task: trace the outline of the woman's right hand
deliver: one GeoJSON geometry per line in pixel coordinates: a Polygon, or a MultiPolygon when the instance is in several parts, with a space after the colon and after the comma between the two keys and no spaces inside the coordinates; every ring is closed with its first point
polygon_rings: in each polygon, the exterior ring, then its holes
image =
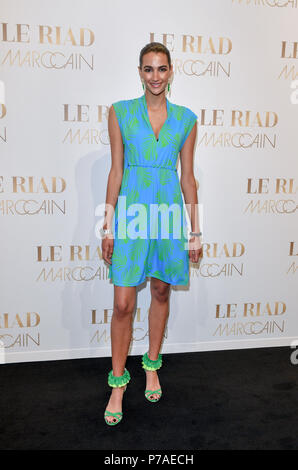
{"type": "Polygon", "coordinates": [[[112,264],[111,259],[113,252],[114,243],[114,239],[112,235],[108,234],[104,236],[104,237],[102,240],[102,256],[105,261],[109,264],[112,264]]]}

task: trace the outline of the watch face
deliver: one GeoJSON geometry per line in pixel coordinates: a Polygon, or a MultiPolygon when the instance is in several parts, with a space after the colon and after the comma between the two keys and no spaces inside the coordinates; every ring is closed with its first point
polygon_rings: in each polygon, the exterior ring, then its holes
{"type": "Polygon", "coordinates": [[[101,228],[100,231],[101,237],[103,237],[108,233],[109,233],[107,229],[105,229],[101,228]]]}

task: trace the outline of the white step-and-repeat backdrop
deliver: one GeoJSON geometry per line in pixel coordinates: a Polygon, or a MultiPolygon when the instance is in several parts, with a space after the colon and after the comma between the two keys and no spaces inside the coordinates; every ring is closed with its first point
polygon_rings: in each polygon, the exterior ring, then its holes
{"type": "MultiPolygon", "coordinates": [[[[170,313],[162,349],[163,353],[290,345],[298,336],[297,277],[298,257],[297,189],[298,45],[297,29],[298,15],[297,0],[238,1],[226,0],[152,0],[148,3],[137,0],[42,0],[1,0],[0,51],[0,170],[1,262],[0,357],[1,363],[110,356],[110,324],[113,308],[113,285],[108,279],[108,269],[101,256],[101,242],[95,230],[102,221],[96,211],[105,200],[107,179],[111,161],[107,122],[108,109],[112,102],[141,96],[143,92],[137,69],[140,49],[148,42],[157,41],[167,44],[172,56],[175,74],[169,101],[190,107],[198,116],[198,134],[195,151],[195,166],[203,243],[203,257],[198,265],[191,265],[190,286],[171,288],[170,313]]],[[[150,278],[138,288],[131,354],[141,354],[147,350],[150,278]]]]}

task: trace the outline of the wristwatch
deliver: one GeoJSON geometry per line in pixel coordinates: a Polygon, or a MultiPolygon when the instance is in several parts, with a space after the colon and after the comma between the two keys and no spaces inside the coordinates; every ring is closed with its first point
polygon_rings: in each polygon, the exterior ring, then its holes
{"type": "Polygon", "coordinates": [[[192,236],[197,236],[198,237],[202,235],[202,232],[198,232],[200,233],[190,231],[189,234],[192,236]]]}
{"type": "Polygon", "coordinates": [[[99,231],[102,238],[107,234],[113,234],[112,230],[110,229],[104,229],[102,226],[99,231]]]}

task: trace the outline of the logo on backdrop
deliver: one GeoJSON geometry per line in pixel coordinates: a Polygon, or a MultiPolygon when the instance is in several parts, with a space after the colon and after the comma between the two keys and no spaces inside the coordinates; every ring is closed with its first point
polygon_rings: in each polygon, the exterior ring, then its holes
{"type": "Polygon", "coordinates": [[[40,323],[40,314],[33,312],[27,312],[25,313],[0,313],[0,337],[1,347],[8,349],[13,348],[16,350],[21,349],[31,348],[32,346],[36,347],[40,347],[40,332],[37,330],[40,323]]]}
{"type": "Polygon", "coordinates": [[[293,241],[290,241],[289,244],[289,250],[290,264],[286,274],[288,274],[290,273],[294,275],[294,274],[298,273],[298,265],[296,260],[298,259],[298,243],[293,241]],[[297,259],[292,260],[294,256],[297,259]]]}
{"type": "Polygon", "coordinates": [[[224,278],[237,276],[242,277],[244,273],[244,269],[245,265],[241,258],[245,255],[245,244],[241,242],[220,243],[216,242],[214,243],[202,243],[203,259],[198,268],[191,269],[190,273],[192,277],[196,277],[200,276],[204,278],[213,278],[224,277],[224,278]]]}
{"type": "Polygon", "coordinates": [[[207,36],[187,34],[162,33],[164,34],[150,33],[150,42],[157,41],[162,43],[167,46],[169,50],[175,54],[173,61],[173,70],[175,75],[183,75],[191,77],[200,77],[231,78],[231,62],[228,58],[232,48],[232,40],[227,37],[207,36]]]}
{"type": "MultiPolygon", "coordinates": [[[[91,316],[90,323],[92,326],[92,330],[91,335],[90,344],[96,346],[105,346],[110,344],[110,325],[113,312],[113,308],[105,308],[101,313],[95,309],[91,311],[91,316]]],[[[132,341],[136,342],[145,340],[149,336],[148,323],[148,308],[145,312],[143,308],[137,307],[136,310],[133,323],[132,337],[132,341]]],[[[166,339],[168,335],[168,327],[165,327],[164,338],[166,339]]]]}
{"type": "MultiPolygon", "coordinates": [[[[206,243],[202,243],[202,253],[203,251],[202,261],[198,268],[193,269],[191,265],[190,275],[196,278],[200,276],[204,278],[233,277],[237,276],[242,277],[245,273],[245,264],[242,260],[246,253],[246,248],[245,244],[240,242],[220,243],[206,243]]],[[[291,241],[289,243],[288,255],[290,258],[290,264],[285,270],[285,274],[296,274],[298,271],[297,256],[298,258],[298,249],[297,242],[291,241]]]]}
{"type": "Polygon", "coordinates": [[[63,193],[66,189],[66,180],[58,176],[49,177],[29,176],[16,176],[6,177],[0,176],[0,193],[3,199],[0,200],[0,216],[30,216],[38,215],[42,216],[49,215],[58,215],[56,214],[66,215],[66,200],[58,197],[52,197],[63,193]]]}
{"type": "Polygon", "coordinates": [[[110,144],[107,126],[108,111],[109,107],[105,105],[81,104],[63,104],[63,121],[68,125],[63,138],[62,143],[96,145],[101,144],[108,145],[110,144]]]}
{"type": "Polygon", "coordinates": [[[81,245],[73,245],[65,247],[61,245],[54,245],[46,246],[40,245],[35,247],[35,260],[38,264],[39,271],[36,277],[35,281],[52,282],[75,281],[83,282],[81,281],[108,280],[108,269],[102,262],[102,254],[99,246],[81,245]]]}
{"type": "Polygon", "coordinates": [[[49,70],[47,69],[64,70],[94,70],[94,55],[91,51],[95,41],[95,33],[89,28],[76,26],[68,27],[53,25],[40,25],[0,23],[0,39],[1,43],[0,62],[1,66],[13,67],[49,70]]]}
{"type": "Polygon", "coordinates": [[[282,301],[277,301],[259,302],[238,303],[234,303],[223,305],[219,304],[215,305],[215,318],[218,324],[212,336],[250,336],[280,334],[285,333],[285,327],[286,303],[282,301]]]}
{"type": "Polygon", "coordinates": [[[286,79],[295,80],[298,75],[298,71],[296,67],[296,61],[294,64],[293,61],[298,59],[298,42],[286,41],[281,41],[281,52],[280,56],[282,60],[282,68],[277,78],[282,78],[286,79]],[[284,59],[286,59],[288,63],[284,64],[284,59]]]}
{"type": "Polygon", "coordinates": [[[261,178],[256,177],[254,178],[247,178],[246,191],[250,197],[244,209],[244,213],[253,214],[264,214],[287,215],[294,214],[298,207],[296,196],[298,189],[297,183],[296,183],[294,178],[273,178],[275,177],[267,178],[261,178]]]}
{"type": "Polygon", "coordinates": [[[198,139],[198,146],[216,148],[255,149],[261,150],[264,149],[277,149],[277,135],[274,131],[278,123],[278,115],[276,111],[233,109],[229,110],[221,109],[201,109],[198,121],[201,127],[198,139]],[[204,126],[207,130],[204,132],[204,126]]]}

